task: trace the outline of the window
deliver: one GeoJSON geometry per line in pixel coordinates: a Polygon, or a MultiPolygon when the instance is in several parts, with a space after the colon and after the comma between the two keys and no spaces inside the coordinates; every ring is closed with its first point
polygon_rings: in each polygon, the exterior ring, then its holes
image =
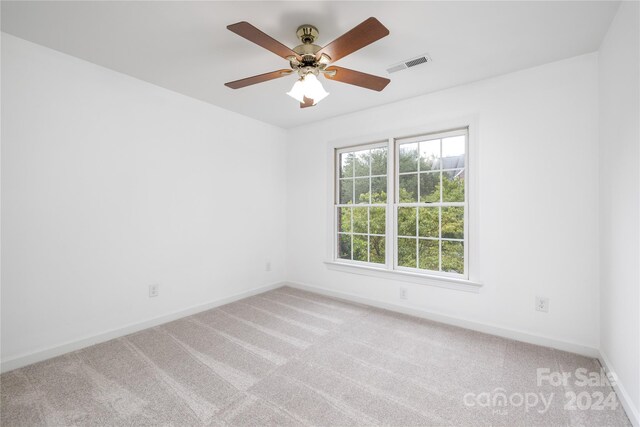
{"type": "Polygon", "coordinates": [[[345,260],[378,264],[386,264],[386,216],[388,200],[387,189],[388,148],[385,143],[360,147],[356,150],[343,150],[338,153],[338,176],[336,213],[338,237],[337,258],[345,260]]]}
{"type": "Polygon", "coordinates": [[[386,142],[336,149],[336,177],[334,215],[336,228],[334,249],[336,261],[414,273],[462,278],[468,277],[467,184],[466,176],[468,129],[440,133],[408,138],[391,138],[386,142]]]}

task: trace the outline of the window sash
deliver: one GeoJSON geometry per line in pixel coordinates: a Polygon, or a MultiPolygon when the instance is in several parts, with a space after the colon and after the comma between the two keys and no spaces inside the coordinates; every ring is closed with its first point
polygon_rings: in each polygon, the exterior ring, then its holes
{"type": "Polygon", "coordinates": [[[465,161],[464,168],[466,175],[468,171],[468,128],[394,139],[394,185],[393,222],[392,226],[394,230],[393,245],[393,260],[392,265],[394,270],[408,271],[417,273],[442,276],[464,278],[468,278],[468,254],[469,250],[468,237],[468,179],[464,178],[464,202],[443,202],[443,176],[446,171],[457,170],[461,168],[444,168],[441,161],[438,169],[426,171],[420,171],[420,149],[418,145],[418,163],[415,171],[409,172],[400,172],[400,147],[404,144],[417,143],[436,140],[440,140],[440,154],[442,158],[443,148],[443,139],[458,136],[465,136],[465,148],[464,153],[465,161]],[[438,270],[431,270],[414,267],[399,266],[399,238],[403,238],[398,233],[398,209],[402,207],[411,207],[415,208],[428,207],[436,208],[449,207],[462,207],[464,211],[463,223],[463,239],[455,239],[442,238],[442,222],[441,214],[439,214],[438,232],[439,238],[428,238],[420,237],[416,231],[416,236],[406,236],[416,239],[416,265],[420,265],[418,247],[420,240],[438,240],[438,270]],[[463,273],[455,273],[442,271],[442,241],[463,241],[463,273]],[[440,179],[440,196],[438,202],[420,202],[421,195],[420,188],[421,182],[420,173],[439,171],[440,179]],[[418,174],[416,190],[418,202],[400,202],[400,175],[418,174]]]}
{"type": "MultiPolygon", "coordinates": [[[[397,233],[398,219],[398,208],[404,207],[400,205],[395,205],[393,210],[394,218],[394,227],[395,231],[393,245],[393,270],[403,271],[422,274],[458,278],[468,278],[468,242],[467,231],[468,227],[467,222],[467,209],[464,210],[464,238],[460,239],[444,237],[441,237],[441,216],[439,215],[438,233],[440,237],[427,237],[419,236],[417,232],[415,236],[408,236],[402,235],[397,233]],[[438,241],[438,270],[432,270],[415,267],[402,266],[398,264],[399,260],[399,250],[398,239],[401,238],[415,239],[418,246],[421,240],[438,241]],[[442,242],[463,242],[464,255],[463,263],[464,273],[454,273],[445,271],[441,271],[442,267],[442,242]]],[[[416,264],[419,265],[419,249],[416,245],[416,264]]],[[[414,205],[409,207],[439,207],[431,204],[416,206],[414,205]]]]}
{"type": "MultiPolygon", "coordinates": [[[[349,177],[340,177],[341,166],[341,162],[340,160],[341,154],[364,150],[369,150],[377,148],[387,148],[387,170],[385,175],[367,175],[366,177],[370,179],[369,191],[371,194],[371,178],[380,177],[387,177],[387,195],[388,197],[389,179],[389,170],[390,172],[389,164],[390,152],[388,149],[388,142],[377,142],[366,144],[362,144],[340,148],[335,150],[334,162],[335,166],[334,171],[335,182],[334,189],[334,205],[340,204],[340,182],[344,180],[354,180],[358,178],[365,178],[353,176],[349,177]]],[[[370,162],[369,171],[371,174],[371,164],[370,162]]],[[[389,200],[387,196],[387,205],[389,200]]],[[[353,197],[355,197],[355,188],[354,193],[353,197]]]]}
{"type": "MultiPolygon", "coordinates": [[[[333,230],[333,259],[339,262],[383,268],[388,268],[390,258],[389,253],[391,249],[388,235],[389,229],[389,187],[391,183],[389,171],[391,171],[390,155],[388,140],[365,144],[361,144],[335,149],[334,158],[334,177],[335,183],[334,187],[333,230]],[[354,166],[354,174],[349,177],[341,177],[341,154],[350,153],[365,150],[372,150],[377,148],[385,148],[387,152],[386,174],[372,174],[372,161],[369,162],[369,175],[355,176],[355,163],[354,166]],[[371,208],[373,207],[385,208],[385,234],[370,233],[370,220],[368,211],[367,226],[367,233],[355,233],[353,225],[353,211],[351,217],[350,232],[343,232],[338,229],[340,208],[371,208]],[[340,235],[362,236],[367,238],[367,261],[340,258],[340,235]],[[383,237],[385,241],[385,263],[370,262],[370,237],[383,237]],[[373,178],[386,177],[387,199],[385,203],[371,203],[373,178]],[[355,179],[369,179],[369,203],[355,203],[355,179]],[[353,179],[352,198],[352,203],[340,203],[340,182],[353,179]]],[[[353,241],[352,237],[350,252],[352,259],[354,255],[353,241]]]]}

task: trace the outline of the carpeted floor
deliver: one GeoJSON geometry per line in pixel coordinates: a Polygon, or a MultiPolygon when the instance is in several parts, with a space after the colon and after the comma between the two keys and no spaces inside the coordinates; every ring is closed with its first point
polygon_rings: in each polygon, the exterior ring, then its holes
{"type": "Polygon", "coordinates": [[[439,426],[444,425],[576,425],[611,426],[630,425],[619,403],[614,411],[612,406],[611,389],[608,385],[579,386],[576,368],[599,373],[601,368],[596,360],[334,299],[285,287],[1,375],[1,426],[132,425],[172,425],[177,426],[230,425],[239,426],[294,425],[340,426],[355,425],[439,426]],[[572,373],[565,385],[537,384],[537,368],[548,368],[551,373],[572,373]]]}

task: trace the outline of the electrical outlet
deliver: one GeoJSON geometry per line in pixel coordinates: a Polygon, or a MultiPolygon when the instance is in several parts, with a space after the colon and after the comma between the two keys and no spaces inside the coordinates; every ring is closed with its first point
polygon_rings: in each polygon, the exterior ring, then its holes
{"type": "Polygon", "coordinates": [[[537,311],[544,312],[548,312],[549,310],[549,299],[545,297],[536,297],[535,300],[535,310],[537,311]]]}
{"type": "Polygon", "coordinates": [[[151,284],[153,285],[149,285],[149,297],[157,297],[159,294],[159,284],[151,284]]]}
{"type": "Polygon", "coordinates": [[[408,296],[408,292],[407,288],[403,287],[401,287],[400,290],[400,299],[406,300],[408,296]]]}
{"type": "Polygon", "coordinates": [[[265,271],[270,272],[272,269],[271,263],[270,261],[266,261],[265,266],[265,271]]]}

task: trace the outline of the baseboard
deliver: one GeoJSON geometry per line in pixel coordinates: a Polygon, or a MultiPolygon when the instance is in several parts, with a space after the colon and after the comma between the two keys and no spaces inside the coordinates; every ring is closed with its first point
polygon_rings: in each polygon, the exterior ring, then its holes
{"type": "Polygon", "coordinates": [[[372,306],[419,317],[476,331],[532,344],[549,347],[593,358],[598,358],[600,354],[597,349],[579,344],[555,339],[499,326],[451,316],[438,313],[415,307],[408,307],[403,305],[391,303],[343,292],[330,290],[320,287],[294,282],[286,282],[286,285],[293,287],[329,296],[372,306]]]}
{"type": "Polygon", "coordinates": [[[6,372],[84,348],[156,326],[184,317],[204,311],[280,287],[286,284],[282,282],[277,282],[205,303],[194,306],[144,321],[131,324],[95,335],[68,342],[57,346],[44,349],[14,357],[0,362],[0,372],[6,372]]]}
{"type": "Polygon", "coordinates": [[[604,352],[600,350],[599,360],[606,372],[611,372],[617,380],[613,386],[614,390],[624,409],[630,421],[634,427],[640,427],[640,411],[628,394],[623,384],[620,379],[616,374],[616,372],[610,360],[604,352]]]}

